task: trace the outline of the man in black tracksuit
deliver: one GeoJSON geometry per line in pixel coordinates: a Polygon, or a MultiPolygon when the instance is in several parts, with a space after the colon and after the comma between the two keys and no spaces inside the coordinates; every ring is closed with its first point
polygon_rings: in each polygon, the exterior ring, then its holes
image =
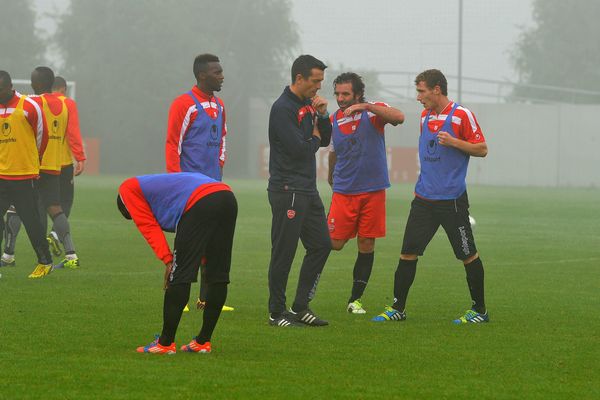
{"type": "Polygon", "coordinates": [[[294,326],[325,326],[327,322],[319,318],[309,309],[308,304],[314,293],[321,272],[331,250],[331,244],[323,205],[316,187],[316,163],[315,154],[319,148],[329,146],[332,129],[327,110],[327,100],[316,95],[324,78],[325,64],[313,56],[302,55],[294,61],[291,72],[292,82],[272,106],[269,121],[269,135],[270,151],[268,196],[272,211],[272,225],[271,236],[272,246],[269,270],[269,299],[270,325],[283,327],[294,326]],[[286,289],[288,277],[298,244],[298,239],[302,240],[306,253],[301,268],[295,300],[289,312],[285,310],[286,304],[286,289]]]}

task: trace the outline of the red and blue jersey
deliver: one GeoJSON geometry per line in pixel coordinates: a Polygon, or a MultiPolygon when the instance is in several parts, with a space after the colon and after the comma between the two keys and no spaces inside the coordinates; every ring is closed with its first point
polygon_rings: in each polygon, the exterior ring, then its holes
{"type": "Polygon", "coordinates": [[[166,157],[166,172],[199,172],[220,180],[221,176],[221,168],[225,164],[226,154],[226,137],[227,131],[225,107],[223,101],[218,97],[204,93],[195,85],[191,90],[175,99],[170,107],[168,122],[165,153],[166,157]]]}
{"type": "Polygon", "coordinates": [[[333,145],[336,156],[336,162],[333,174],[333,192],[345,194],[355,194],[378,191],[390,187],[387,165],[385,141],[382,127],[377,126],[373,121],[370,113],[365,110],[352,116],[345,117],[340,120],[336,117],[342,112],[336,112],[332,118],[333,123],[332,138],[333,145]],[[343,131],[342,126],[351,127],[350,131],[343,131]]]}
{"type": "Polygon", "coordinates": [[[457,138],[472,143],[484,143],[485,139],[473,114],[467,109],[451,101],[438,116],[430,110],[423,110],[419,146],[420,174],[415,189],[415,194],[422,198],[433,200],[444,200],[455,199],[461,196],[466,189],[466,175],[470,156],[455,148],[439,145],[438,140],[438,133],[444,131],[457,138]]]}
{"type": "Polygon", "coordinates": [[[232,190],[227,185],[200,173],[184,173],[177,173],[149,175],[132,177],[124,181],[119,188],[120,197],[138,228],[159,259],[166,263],[172,262],[173,256],[165,237],[163,231],[175,232],[182,215],[202,198],[214,192],[232,190]]]}

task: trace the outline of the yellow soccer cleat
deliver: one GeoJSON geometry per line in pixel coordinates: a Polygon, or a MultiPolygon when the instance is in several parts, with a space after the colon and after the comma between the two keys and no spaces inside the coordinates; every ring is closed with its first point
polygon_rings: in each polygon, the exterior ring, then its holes
{"type": "Polygon", "coordinates": [[[50,264],[37,264],[36,268],[34,270],[28,277],[31,278],[41,278],[49,274],[52,270],[52,265],[50,264]]]}

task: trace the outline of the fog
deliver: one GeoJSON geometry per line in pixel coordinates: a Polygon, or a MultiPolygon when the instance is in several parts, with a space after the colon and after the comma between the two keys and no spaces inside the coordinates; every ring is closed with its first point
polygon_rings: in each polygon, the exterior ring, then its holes
{"type": "MultiPolygon", "coordinates": [[[[458,0],[360,2],[335,0],[269,1],[256,2],[225,0],[215,3],[204,1],[108,1],[92,6],[93,1],[78,0],[77,16],[68,0],[35,0],[31,2],[36,14],[36,32],[45,41],[44,61],[58,73],[75,82],[84,138],[97,140],[97,169],[87,173],[141,174],[164,170],[164,143],[170,101],[196,84],[191,71],[194,56],[208,51],[220,56],[226,77],[221,96],[228,112],[228,152],[224,178],[265,178],[268,108],[289,82],[290,64],[298,54],[310,53],[329,65],[321,94],[329,99],[330,111],[336,110],[331,81],[341,71],[355,71],[364,75],[367,99],[387,102],[407,113],[406,124],[386,130],[387,144],[396,156],[408,159],[394,162],[398,171],[391,171],[397,182],[413,182],[418,166],[411,154],[417,143],[420,106],[415,100],[414,75],[428,68],[439,68],[449,80],[449,97],[474,110],[491,149],[488,158],[474,161],[468,179],[473,183],[502,185],[571,186],[600,186],[600,179],[592,172],[599,157],[590,150],[575,151],[568,145],[573,128],[591,123],[585,115],[597,114],[599,101],[575,96],[597,96],[600,90],[568,81],[531,79],[537,90],[554,90],[553,95],[521,90],[525,76],[515,68],[517,43],[524,30],[535,26],[532,0],[477,1],[463,0],[461,20],[458,0]],[[127,14],[135,7],[138,14],[127,14]],[[463,28],[459,44],[459,26],[463,28]]],[[[9,73],[15,78],[27,78],[35,64],[9,73]]],[[[592,134],[586,140],[596,145],[598,140],[592,134]]],[[[600,51],[595,47],[590,56],[594,60],[600,51]]],[[[11,52],[11,57],[23,57],[23,52],[11,52]]]]}

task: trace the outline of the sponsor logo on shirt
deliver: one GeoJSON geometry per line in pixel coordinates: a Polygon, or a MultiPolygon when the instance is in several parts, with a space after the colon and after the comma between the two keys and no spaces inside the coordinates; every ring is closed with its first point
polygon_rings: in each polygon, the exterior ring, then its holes
{"type": "Polygon", "coordinates": [[[11,128],[10,123],[6,122],[5,121],[2,125],[1,129],[4,136],[6,136],[10,135],[11,131],[11,128]]]}

